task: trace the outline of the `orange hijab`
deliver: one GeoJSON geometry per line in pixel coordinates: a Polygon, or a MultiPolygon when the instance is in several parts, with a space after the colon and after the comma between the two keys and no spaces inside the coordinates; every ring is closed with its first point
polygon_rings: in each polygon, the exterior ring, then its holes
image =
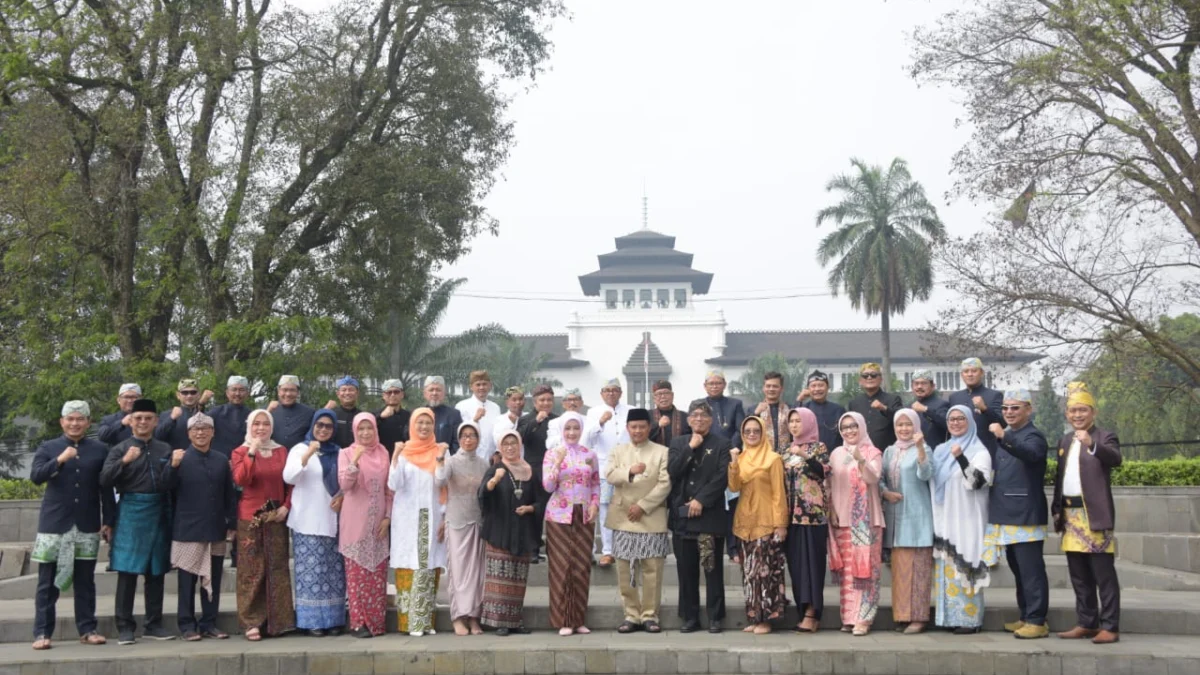
{"type": "MultiPolygon", "coordinates": [[[[401,455],[405,460],[433,476],[437,467],[437,457],[442,454],[435,437],[432,433],[428,439],[421,440],[417,433],[417,421],[422,416],[428,416],[431,422],[436,425],[436,419],[432,410],[426,406],[415,410],[411,416],[409,426],[409,441],[405,443],[401,455]]],[[[447,486],[442,486],[439,491],[439,502],[445,504],[448,499],[448,491],[447,486]]]]}

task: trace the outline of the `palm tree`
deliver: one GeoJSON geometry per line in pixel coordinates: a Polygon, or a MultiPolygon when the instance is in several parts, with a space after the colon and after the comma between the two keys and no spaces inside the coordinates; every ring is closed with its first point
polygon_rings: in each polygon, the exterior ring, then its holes
{"type": "Polygon", "coordinates": [[[487,369],[498,393],[511,386],[520,386],[527,392],[538,384],[546,384],[561,389],[562,383],[556,379],[535,377],[549,359],[551,354],[537,351],[536,342],[525,342],[512,338],[504,338],[491,343],[485,352],[478,356],[479,363],[487,369]]]}
{"type": "Polygon", "coordinates": [[[826,186],[826,191],[842,193],[841,202],[818,211],[816,221],[817,227],[831,219],[839,228],[822,239],[818,248],[818,260],[823,267],[838,259],[827,277],[832,293],[845,292],[855,309],[865,309],[868,316],[878,313],[881,317],[882,362],[884,382],[891,382],[890,335],[890,317],[894,314],[903,314],[910,301],[927,300],[933,288],[932,247],[945,239],[945,229],[921,185],[912,179],[905,161],[896,157],[885,173],[879,166],[869,166],[859,159],[850,160],[858,174],[834,176],[826,186]]]}
{"type": "Polygon", "coordinates": [[[776,371],[784,376],[784,390],[781,396],[783,402],[790,406],[794,404],[797,395],[804,387],[808,367],[806,361],[789,362],[782,353],[770,352],[755,358],[748,364],[747,371],[739,378],[729,383],[730,394],[742,398],[748,412],[763,400],[762,391],[763,378],[767,372],[776,371]]]}
{"type": "Polygon", "coordinates": [[[381,360],[386,366],[385,377],[396,377],[403,381],[407,397],[420,399],[421,380],[424,376],[434,374],[444,376],[449,387],[465,383],[469,372],[478,365],[477,356],[480,350],[497,340],[512,337],[503,327],[495,323],[478,326],[450,338],[435,338],[435,331],[447,308],[453,293],[466,279],[437,280],[412,314],[402,316],[397,312],[388,313],[389,339],[387,355],[381,360]]]}

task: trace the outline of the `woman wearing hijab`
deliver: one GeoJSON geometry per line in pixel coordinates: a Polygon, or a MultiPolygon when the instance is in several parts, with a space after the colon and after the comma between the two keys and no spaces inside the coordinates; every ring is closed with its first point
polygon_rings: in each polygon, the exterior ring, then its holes
{"type": "Polygon", "coordinates": [[[922,434],[920,418],[915,411],[907,408],[898,411],[894,417],[894,429],[898,441],[885,450],[880,486],[886,524],[885,545],[891,549],[893,620],[898,624],[909,624],[902,630],[909,635],[924,631],[929,615],[933,567],[933,517],[929,482],[933,474],[933,465],[922,434]]]}
{"type": "Polygon", "coordinates": [[[963,405],[955,405],[947,413],[947,427],[951,438],[934,449],[933,514],[936,603],[936,625],[954,629],[954,634],[973,634],[981,629],[984,616],[983,590],[989,583],[989,571],[983,560],[992,467],[990,454],[977,436],[973,410],[963,405]]]}
{"type": "Polygon", "coordinates": [[[339,550],[337,512],[343,502],[338,476],[338,461],[340,449],[332,440],[336,426],[336,417],[331,410],[323,409],[315,412],[303,441],[291,448],[283,473],[283,480],[292,486],[292,506],[287,523],[292,532],[295,578],[297,628],[307,631],[310,636],[321,637],[327,634],[341,635],[346,619],[346,581],[342,554],[339,550]]]}
{"type": "Polygon", "coordinates": [[[435,473],[440,460],[449,449],[448,443],[437,443],[435,414],[431,408],[423,407],[414,411],[410,419],[409,441],[397,443],[387,484],[396,494],[392,512],[391,566],[395,569],[396,600],[398,612],[398,630],[413,637],[434,633],[437,588],[441,572],[446,566],[446,550],[443,525],[449,490],[436,484],[435,473]]]}
{"type": "Polygon", "coordinates": [[[549,572],[551,625],[559,628],[560,635],[586,634],[591,632],[585,625],[591,568],[591,552],[595,541],[594,525],[599,513],[600,479],[598,460],[593,451],[579,444],[585,420],[578,412],[568,411],[562,415],[562,445],[546,452],[543,463],[542,484],[549,497],[546,508],[545,519],[549,572]]]}
{"type": "Polygon", "coordinates": [[[247,640],[260,641],[265,628],[266,635],[277,636],[294,630],[296,621],[291,588],[287,520],[291,505],[291,488],[282,477],[288,454],[287,449],[272,440],[273,418],[267,410],[254,410],[247,417],[247,435],[245,443],[234,450],[231,459],[234,482],[243,489],[238,509],[237,545],[239,549],[237,584],[238,619],[247,640]]]}
{"type": "Polygon", "coordinates": [[[378,441],[378,431],[374,414],[361,412],[352,419],[351,429],[355,442],[338,454],[338,481],[342,494],[339,543],[344,562],[349,611],[349,628],[355,637],[368,638],[385,633],[386,601],[386,576],[388,560],[388,537],[393,494],[388,485],[388,452],[378,441]]]}
{"type": "Polygon", "coordinates": [[[485,551],[483,542],[479,534],[482,517],[477,496],[477,490],[490,463],[488,458],[480,455],[481,429],[479,423],[468,421],[460,425],[457,432],[459,451],[450,457],[439,453],[435,477],[436,486],[447,490],[446,521],[446,536],[448,579],[451,617],[456,635],[483,634],[479,621],[482,609],[485,551]]]}
{"type": "Polygon", "coordinates": [[[830,460],[831,525],[830,567],[838,576],[841,590],[840,595],[842,631],[863,637],[868,634],[877,612],[880,594],[882,559],[882,530],[884,522],[880,501],[879,482],[882,469],[882,452],[872,445],[865,420],[859,413],[849,412],[841,417],[838,428],[844,444],[833,451],[830,460]]]}
{"type": "Polygon", "coordinates": [[[539,546],[537,521],[544,517],[539,506],[545,504],[544,491],[539,481],[534,480],[534,470],[522,459],[521,437],[514,429],[503,433],[499,439],[501,463],[488,469],[477,492],[483,517],[482,537],[486,543],[485,582],[482,616],[482,623],[495,628],[498,636],[506,636],[513,632],[524,634],[530,632],[524,627],[522,615],[530,561],[539,546]]]}
{"type": "Polygon", "coordinates": [[[790,523],[787,539],[787,564],[792,583],[794,600],[803,620],[797,627],[797,632],[817,632],[822,616],[829,534],[827,510],[830,503],[827,478],[830,468],[830,453],[825,444],[819,440],[820,426],[815,413],[807,408],[795,408],[788,413],[787,422],[792,442],[786,452],[784,463],[790,523]]]}
{"type": "Polygon", "coordinates": [[[740,540],[744,589],[748,624],[744,631],[762,635],[771,632],[771,621],[782,617],[786,608],[785,558],[783,550],[790,520],[784,479],[785,475],[782,458],[765,438],[763,419],[750,415],[741,423],[741,450],[733,448],[728,473],[728,489],[741,493],[733,524],[733,534],[740,540]]]}

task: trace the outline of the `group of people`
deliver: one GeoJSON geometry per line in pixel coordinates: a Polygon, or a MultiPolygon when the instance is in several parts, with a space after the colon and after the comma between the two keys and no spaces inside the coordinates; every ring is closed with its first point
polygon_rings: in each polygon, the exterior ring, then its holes
{"type": "Polygon", "coordinates": [[[1004,555],[1016,578],[1020,620],[1004,626],[1019,638],[1047,637],[1048,586],[1043,556],[1048,520],[1061,534],[1077,599],[1078,625],[1058,636],[1108,643],[1118,640],[1119,590],[1114,566],[1113,509],[1109,472],[1122,461],[1115,433],[1095,427],[1096,403],[1084,385],[1072,383],[1067,402],[1068,432],[1058,442],[1055,489],[1049,515],[1042,485],[1049,450],[1045,435],[1033,425],[1029,391],[985,388],[983,363],[969,358],[961,364],[965,389],[940,399],[931,372],[915,372],[911,408],[881,388],[881,369],[871,362],[860,369],[861,394],[845,409],[830,400],[828,376],[811,372],[794,408],[782,399],[783,375],[766,373],[762,400],[749,415],[741,401],[724,395],[724,374],[709,372],[705,397],[677,410],[670,382],[655,382],[653,408],[629,407],[615,378],[601,387],[602,402],[581,415],[582,398],[572,390],[556,415],[552,387],[538,386],[527,414],[524,390],[505,391],[505,411],[486,399],[493,386],[485,370],[470,374],[472,396],[450,408],[442,377],[425,379],[425,407],[405,411],[401,381],[384,381],[381,411],[358,410],[359,382],[350,376],[337,381],[337,399],[316,410],[299,402],[299,379],[284,375],[268,408],[251,411],[247,379],[230,377],[225,404],[204,410],[210,395],[187,378],[177,384],[178,405],[160,412],[135,383],[120,387],[119,411],[102,419],[97,438],[87,437],[92,415],[86,401],[67,401],[61,413],[62,436],[38,447],[30,478],[46,487],[33,558],[39,565],[33,647],[50,648],[58,594],[73,584],[76,622],[83,644],[105,644],[96,629],[94,572],[101,539],[111,542],[109,570],[117,572],[116,621],[121,645],[136,642],[133,604],[139,575],[145,597],[144,638],[175,639],[162,625],[164,575],[178,570],[178,628],[184,641],[228,638],[216,625],[225,555],[236,555],[238,622],[247,641],[299,631],[317,637],[346,631],[363,638],[384,634],[389,580],[394,586],[399,631],[415,637],[434,633],[437,591],[444,575],[456,635],[526,633],[522,612],[530,564],[548,564],[551,622],[561,635],[585,634],[592,564],[616,567],[624,617],[616,631],[659,633],[664,563],[672,553],[677,561],[681,633],[701,630],[700,581],[705,579],[707,631],[719,634],[725,617],[724,556],[741,567],[748,632],[768,634],[785,615],[789,577],[803,634],[820,629],[827,569],[839,581],[841,630],[866,636],[878,612],[882,568],[890,560],[894,619],[905,634],[925,631],[934,597],[935,625],[969,634],[981,628],[990,570],[1004,555]]]}

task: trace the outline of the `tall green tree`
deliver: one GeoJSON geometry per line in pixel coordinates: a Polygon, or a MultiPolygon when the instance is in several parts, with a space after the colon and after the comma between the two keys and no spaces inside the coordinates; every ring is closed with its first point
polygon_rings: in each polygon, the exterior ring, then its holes
{"type": "Polygon", "coordinates": [[[1164,330],[1159,318],[1165,310],[1194,308],[1200,274],[1200,172],[1196,171],[1196,148],[1200,146],[1200,114],[1194,70],[1200,57],[1200,10],[1192,0],[1038,0],[980,0],[945,14],[934,24],[915,30],[911,74],[922,84],[946,87],[964,99],[963,116],[975,131],[953,159],[956,196],[993,201],[998,210],[1017,199],[992,228],[943,248],[941,268],[959,302],[936,319],[934,326],[960,340],[977,339],[982,331],[995,344],[1011,349],[1052,352],[1048,364],[1056,374],[1066,374],[1110,351],[1146,346],[1186,374],[1194,387],[1200,386],[1200,358],[1164,330]]]}
{"type": "Polygon", "coordinates": [[[1034,394],[1034,423],[1037,428],[1044,433],[1052,446],[1066,425],[1064,400],[1054,386],[1054,378],[1047,374],[1041,378],[1038,389],[1034,394]]]}
{"type": "Polygon", "coordinates": [[[305,11],[265,0],[215,0],[203,3],[0,0],[0,274],[0,389],[24,391],[46,383],[40,394],[24,396],[16,408],[48,420],[65,395],[108,405],[117,382],[133,379],[169,381],[184,372],[219,377],[232,372],[296,370],[309,366],[361,371],[371,365],[369,337],[406,325],[439,269],[463,255],[473,237],[498,226],[481,205],[513,143],[505,83],[531,80],[549,55],[548,27],[564,11],[560,0],[337,0],[320,11],[305,11]]]}
{"type": "Polygon", "coordinates": [[[931,249],[945,238],[945,230],[933,204],[927,199],[923,187],[913,179],[904,160],[895,158],[885,172],[880,166],[870,166],[858,159],[852,159],[853,173],[836,176],[827,183],[826,191],[839,194],[838,202],[819,211],[816,217],[817,227],[831,220],[838,228],[823,238],[818,247],[818,261],[824,267],[834,263],[828,277],[829,286],[835,296],[842,292],[849,297],[852,307],[864,310],[868,316],[879,314],[881,321],[881,349],[884,382],[891,382],[890,321],[892,314],[903,314],[911,301],[928,299],[934,283],[931,249]]]}
{"type": "Polygon", "coordinates": [[[757,357],[750,362],[746,371],[743,375],[729,383],[730,395],[742,398],[749,413],[763,399],[762,387],[765,374],[772,371],[781,373],[784,377],[784,388],[781,400],[792,406],[798,394],[804,387],[805,379],[808,369],[807,362],[803,360],[789,362],[783,354],[778,352],[771,352],[757,357]]]}

